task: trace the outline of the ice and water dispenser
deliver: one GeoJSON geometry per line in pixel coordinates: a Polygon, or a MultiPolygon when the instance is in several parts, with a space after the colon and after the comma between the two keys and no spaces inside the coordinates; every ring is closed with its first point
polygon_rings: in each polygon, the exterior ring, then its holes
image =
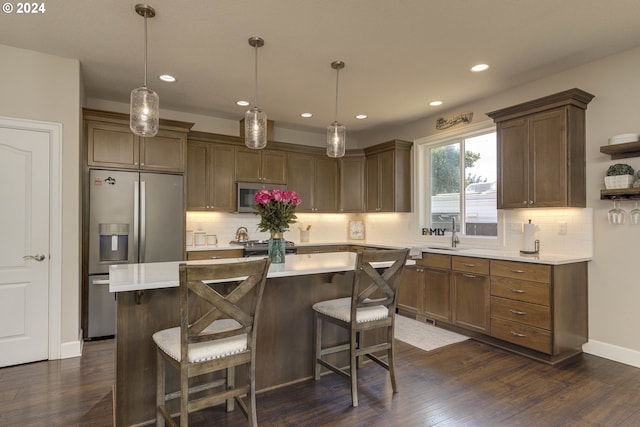
{"type": "Polygon", "coordinates": [[[99,262],[126,262],[128,259],[128,252],[129,224],[99,224],[99,262]]]}

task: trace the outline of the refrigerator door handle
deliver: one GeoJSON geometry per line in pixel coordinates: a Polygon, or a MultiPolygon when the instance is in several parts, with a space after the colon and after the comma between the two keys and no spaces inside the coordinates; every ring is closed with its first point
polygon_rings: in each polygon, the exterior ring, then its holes
{"type": "Polygon", "coordinates": [[[135,180],[134,185],[134,201],[133,224],[133,247],[134,253],[133,262],[139,262],[138,258],[139,240],[139,219],[140,209],[139,186],[139,182],[135,180]]]}
{"type": "Polygon", "coordinates": [[[146,182],[141,179],[140,186],[140,190],[141,194],[140,199],[140,215],[139,219],[140,223],[140,237],[139,258],[139,262],[142,263],[146,262],[145,258],[146,238],[146,182]]]}

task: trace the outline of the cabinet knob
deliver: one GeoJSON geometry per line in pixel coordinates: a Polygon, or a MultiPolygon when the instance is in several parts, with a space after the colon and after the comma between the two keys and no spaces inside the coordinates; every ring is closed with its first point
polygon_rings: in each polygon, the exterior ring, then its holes
{"type": "Polygon", "coordinates": [[[527,205],[528,203],[526,200],[522,202],[524,205],[527,205]]]}
{"type": "Polygon", "coordinates": [[[529,205],[533,205],[534,203],[533,199],[532,201],[531,199],[529,202],[529,205]]]}

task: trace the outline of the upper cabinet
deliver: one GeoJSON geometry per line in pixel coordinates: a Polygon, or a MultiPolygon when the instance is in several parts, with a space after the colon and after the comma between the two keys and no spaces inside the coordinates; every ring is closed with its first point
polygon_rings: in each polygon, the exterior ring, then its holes
{"type": "Polygon", "coordinates": [[[497,197],[497,205],[499,209],[513,208],[586,207],[585,109],[594,96],[579,89],[572,89],[486,114],[497,123],[497,158],[498,162],[497,197]]]}
{"type": "Polygon", "coordinates": [[[323,155],[300,152],[289,152],[287,156],[287,185],[289,190],[293,190],[297,192],[302,201],[296,210],[300,212],[338,212],[338,160],[323,155]]]}
{"type": "Polygon", "coordinates": [[[101,167],[182,173],[185,169],[187,133],[194,123],[161,120],[160,129],[156,136],[150,138],[140,137],[133,134],[129,128],[129,115],[87,109],[83,109],[87,156],[87,165],[95,167],[101,167]]]}
{"type": "Polygon", "coordinates": [[[187,210],[196,211],[217,211],[230,212],[236,209],[234,170],[236,147],[200,132],[194,132],[189,135],[187,154],[186,186],[187,190],[187,210]]]}
{"type": "Polygon", "coordinates": [[[366,163],[366,212],[411,212],[411,142],[397,140],[393,140],[385,143],[370,147],[365,149],[366,163]]]}
{"type": "Polygon", "coordinates": [[[256,150],[242,147],[238,147],[236,152],[235,165],[236,180],[240,182],[255,182],[260,183],[283,184],[287,184],[286,155],[284,151],[266,149],[256,150]]]}
{"type": "Polygon", "coordinates": [[[340,166],[340,181],[339,212],[344,213],[357,213],[364,212],[365,208],[365,158],[364,153],[353,153],[347,152],[344,157],[340,158],[339,164],[340,166]]]}

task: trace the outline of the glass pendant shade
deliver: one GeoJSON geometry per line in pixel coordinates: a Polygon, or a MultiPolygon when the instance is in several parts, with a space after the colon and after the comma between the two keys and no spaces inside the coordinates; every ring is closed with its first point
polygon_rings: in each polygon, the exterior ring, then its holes
{"type": "Polygon", "coordinates": [[[340,157],[344,156],[345,152],[346,140],[346,127],[336,121],[327,126],[327,141],[326,150],[327,156],[332,157],[340,157]]]}
{"type": "Polygon", "coordinates": [[[159,97],[156,92],[144,86],[132,90],[130,100],[130,129],[136,135],[144,137],[152,137],[157,134],[159,127],[159,97]]]}
{"type": "Polygon", "coordinates": [[[257,107],[254,107],[245,113],[245,119],[244,123],[245,129],[245,144],[248,148],[257,149],[263,149],[267,144],[267,117],[266,113],[257,107]]]}

